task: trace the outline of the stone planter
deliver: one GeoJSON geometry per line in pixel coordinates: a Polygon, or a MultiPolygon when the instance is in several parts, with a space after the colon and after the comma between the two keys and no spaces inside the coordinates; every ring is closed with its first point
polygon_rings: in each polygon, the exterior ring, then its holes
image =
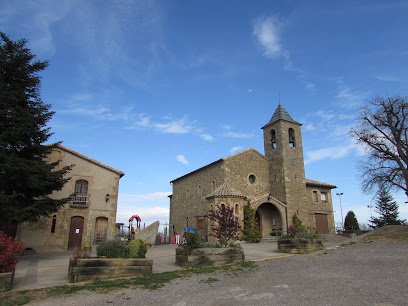
{"type": "Polygon", "coordinates": [[[153,260],[149,259],[110,259],[93,258],[89,259],[77,259],[79,260],[70,259],[68,276],[71,283],[87,281],[98,279],[108,279],[142,275],[147,273],[151,275],[152,271],[153,260]]]}
{"type": "Polygon", "coordinates": [[[284,253],[300,254],[315,251],[324,249],[322,240],[317,239],[313,240],[301,238],[293,238],[289,239],[279,239],[278,242],[278,251],[284,253]]]}
{"type": "Polygon", "coordinates": [[[15,271],[11,272],[0,273],[0,292],[10,291],[12,288],[15,272],[15,271]]]}
{"type": "Polygon", "coordinates": [[[241,247],[233,248],[228,247],[226,248],[202,248],[191,250],[182,247],[178,247],[176,250],[176,265],[184,267],[192,267],[215,266],[221,265],[244,261],[245,257],[244,251],[241,247]]]}

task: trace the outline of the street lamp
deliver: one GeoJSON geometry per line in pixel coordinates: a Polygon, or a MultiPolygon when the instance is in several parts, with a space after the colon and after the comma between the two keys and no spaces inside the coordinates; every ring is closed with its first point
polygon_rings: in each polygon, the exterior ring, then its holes
{"type": "Polygon", "coordinates": [[[343,215],[341,201],[341,196],[344,194],[342,193],[337,193],[335,194],[339,196],[340,204],[341,211],[342,225],[343,230],[344,230],[344,226],[343,215]]]}
{"type": "Polygon", "coordinates": [[[373,206],[371,205],[367,205],[367,206],[370,210],[370,215],[372,219],[372,211],[371,210],[373,206]]]}

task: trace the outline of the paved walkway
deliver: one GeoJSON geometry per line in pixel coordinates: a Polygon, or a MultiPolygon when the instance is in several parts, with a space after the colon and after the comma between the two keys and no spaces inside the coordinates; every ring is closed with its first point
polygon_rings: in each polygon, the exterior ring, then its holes
{"type": "MultiPolygon", "coordinates": [[[[72,255],[72,251],[67,252],[60,252],[23,256],[19,257],[19,262],[17,265],[12,291],[26,290],[50,287],[55,286],[60,286],[68,284],[68,267],[69,259],[72,255]]],[[[146,257],[153,260],[153,273],[158,273],[178,270],[183,268],[175,265],[175,251],[176,245],[156,245],[147,251],[146,257]]],[[[256,244],[242,243],[245,255],[247,261],[258,260],[263,260],[275,257],[279,257],[286,254],[278,253],[277,242],[263,243],[256,244]]],[[[327,235],[323,237],[325,248],[332,248],[352,240],[335,235],[327,235]]]]}

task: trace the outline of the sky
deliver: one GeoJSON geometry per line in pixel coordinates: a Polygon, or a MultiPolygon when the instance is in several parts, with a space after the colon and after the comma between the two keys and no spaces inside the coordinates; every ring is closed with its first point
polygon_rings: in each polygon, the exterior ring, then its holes
{"type": "MultiPolygon", "coordinates": [[[[376,96],[408,96],[408,1],[238,1],[203,1],[59,0],[0,0],[0,29],[13,40],[28,38],[28,46],[39,60],[48,60],[50,65],[42,73],[41,99],[56,112],[49,124],[54,133],[49,142],[63,141],[63,145],[124,172],[125,176],[120,181],[117,221],[126,223],[130,216],[138,214],[146,226],[155,221],[168,222],[170,181],[214,161],[251,147],[264,154],[262,128],[269,120],[280,102],[293,119],[303,124],[302,129],[306,177],[338,186],[332,193],[336,225],[353,209],[360,223],[366,223],[372,212],[366,205],[373,205],[373,194],[362,194],[357,163],[365,154],[349,137],[349,130],[354,125],[360,107],[376,96]]],[[[403,193],[392,194],[400,205],[400,218],[408,218],[407,198],[403,193]]]]}

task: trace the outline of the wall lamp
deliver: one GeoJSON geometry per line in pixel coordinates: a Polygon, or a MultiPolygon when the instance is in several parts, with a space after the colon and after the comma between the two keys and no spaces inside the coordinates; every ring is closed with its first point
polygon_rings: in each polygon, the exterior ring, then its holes
{"type": "Polygon", "coordinates": [[[106,201],[107,202],[108,202],[110,197],[110,196],[109,192],[107,195],[106,193],[106,199],[105,197],[106,201]]]}

